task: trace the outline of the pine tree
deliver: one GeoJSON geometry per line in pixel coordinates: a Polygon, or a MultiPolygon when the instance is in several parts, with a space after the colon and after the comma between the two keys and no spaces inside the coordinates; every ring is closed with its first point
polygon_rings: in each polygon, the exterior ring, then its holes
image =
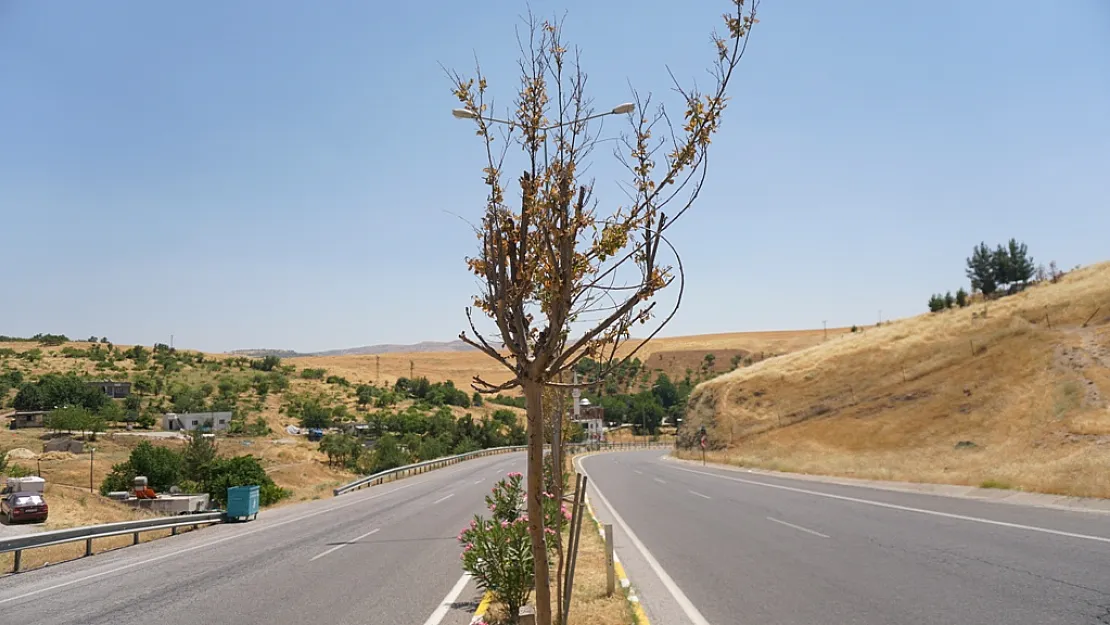
{"type": "Polygon", "coordinates": [[[945,302],[944,297],[936,294],[933,294],[930,298],[928,303],[930,312],[939,312],[945,308],[945,302]]]}
{"type": "Polygon", "coordinates": [[[998,283],[995,271],[996,266],[994,255],[983,241],[974,248],[972,256],[966,259],[967,266],[966,275],[971,281],[972,290],[981,292],[986,296],[992,295],[997,289],[998,283]]]}
{"type": "Polygon", "coordinates": [[[959,307],[966,307],[969,303],[969,299],[968,294],[962,287],[956,292],[956,302],[959,307]]]}
{"type": "Polygon", "coordinates": [[[1007,248],[999,244],[992,254],[992,264],[995,281],[1000,288],[1014,282],[1013,277],[1012,259],[1007,248]]]}
{"type": "Polygon", "coordinates": [[[947,292],[944,297],[945,308],[950,309],[955,305],[955,299],[951,292],[947,292]]]}
{"type": "Polygon", "coordinates": [[[1010,238],[1008,245],[1009,267],[1010,273],[1009,277],[1011,283],[1020,283],[1023,285],[1027,284],[1034,276],[1036,269],[1033,258],[1028,255],[1027,247],[1025,243],[1018,243],[1016,239],[1010,238]]]}

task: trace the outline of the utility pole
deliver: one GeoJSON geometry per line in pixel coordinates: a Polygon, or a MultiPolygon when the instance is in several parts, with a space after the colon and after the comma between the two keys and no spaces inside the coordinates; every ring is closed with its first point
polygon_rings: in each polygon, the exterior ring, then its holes
{"type": "Polygon", "coordinates": [[[171,350],[173,348],[174,340],[174,336],[175,335],[171,334],[170,341],[170,346],[171,350]]]}
{"type": "Polygon", "coordinates": [[[376,373],[375,382],[380,384],[380,355],[376,355],[376,373]]]}
{"type": "Polygon", "coordinates": [[[827,321],[823,320],[824,332],[824,336],[823,340],[827,340],[827,321]]]}
{"type": "Polygon", "coordinates": [[[95,448],[90,447],[90,478],[89,487],[90,493],[94,492],[94,464],[95,448]]]}
{"type": "Polygon", "coordinates": [[[414,361],[410,360],[410,377],[409,375],[410,380],[414,379],[414,361]]]}

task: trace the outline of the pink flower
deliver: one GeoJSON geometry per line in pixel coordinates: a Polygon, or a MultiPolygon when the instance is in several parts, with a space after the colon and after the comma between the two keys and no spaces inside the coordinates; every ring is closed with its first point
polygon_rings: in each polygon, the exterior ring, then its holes
{"type": "Polygon", "coordinates": [[[472,520],[470,523],[470,529],[475,529],[477,526],[477,524],[475,520],[472,520]]]}
{"type": "Polygon", "coordinates": [[[562,511],[563,516],[565,520],[569,521],[572,517],[571,513],[564,508],[562,511]]]}
{"type": "Polygon", "coordinates": [[[553,499],[554,497],[555,496],[551,493],[545,491],[544,493],[543,491],[543,496],[549,499],[553,499]]]}
{"type": "Polygon", "coordinates": [[[544,532],[549,535],[555,535],[556,533],[554,529],[550,528],[544,528],[544,532]]]}
{"type": "Polygon", "coordinates": [[[506,521],[502,520],[500,525],[503,529],[509,527],[509,525],[508,521],[506,521]]]}
{"type": "Polygon", "coordinates": [[[464,553],[472,550],[474,546],[472,543],[469,543],[465,545],[464,549],[464,553]]]}
{"type": "Polygon", "coordinates": [[[510,472],[507,477],[513,478],[517,478],[522,477],[522,473],[518,472],[510,472]]]}

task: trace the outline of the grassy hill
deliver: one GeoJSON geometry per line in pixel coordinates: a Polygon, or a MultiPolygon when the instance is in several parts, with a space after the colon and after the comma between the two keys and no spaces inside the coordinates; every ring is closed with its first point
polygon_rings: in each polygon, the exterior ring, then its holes
{"type": "Polygon", "coordinates": [[[684,436],[706,424],[718,461],[783,470],[882,479],[995,486],[1083,496],[1110,496],[1110,294],[1110,262],[1073,271],[1055,284],[1045,281],[1015,295],[847,333],[841,331],[828,341],[721,376],[698,386],[691,397],[684,436]]]}

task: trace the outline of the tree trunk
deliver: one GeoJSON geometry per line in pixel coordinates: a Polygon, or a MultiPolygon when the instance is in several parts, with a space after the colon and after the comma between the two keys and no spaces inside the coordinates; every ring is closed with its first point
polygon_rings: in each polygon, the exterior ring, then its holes
{"type": "Polygon", "coordinates": [[[526,490],[529,533],[534,564],[536,618],[535,625],[552,625],[549,571],[543,524],[544,515],[542,506],[544,426],[543,417],[543,385],[526,379],[522,384],[526,399],[528,434],[528,464],[526,490]]]}
{"type": "MultiPolygon", "coordinates": [[[[552,456],[553,460],[553,494],[557,503],[561,506],[563,494],[562,482],[563,468],[563,438],[562,429],[565,412],[564,392],[560,390],[553,393],[557,402],[557,407],[553,414],[552,456]]],[[[557,558],[556,573],[556,594],[555,609],[556,615],[554,622],[558,625],[563,625],[562,620],[564,599],[563,592],[564,560],[562,542],[562,533],[563,519],[561,513],[556,513],[555,537],[557,558]]],[[[560,383],[563,377],[560,373],[560,383]]]]}

